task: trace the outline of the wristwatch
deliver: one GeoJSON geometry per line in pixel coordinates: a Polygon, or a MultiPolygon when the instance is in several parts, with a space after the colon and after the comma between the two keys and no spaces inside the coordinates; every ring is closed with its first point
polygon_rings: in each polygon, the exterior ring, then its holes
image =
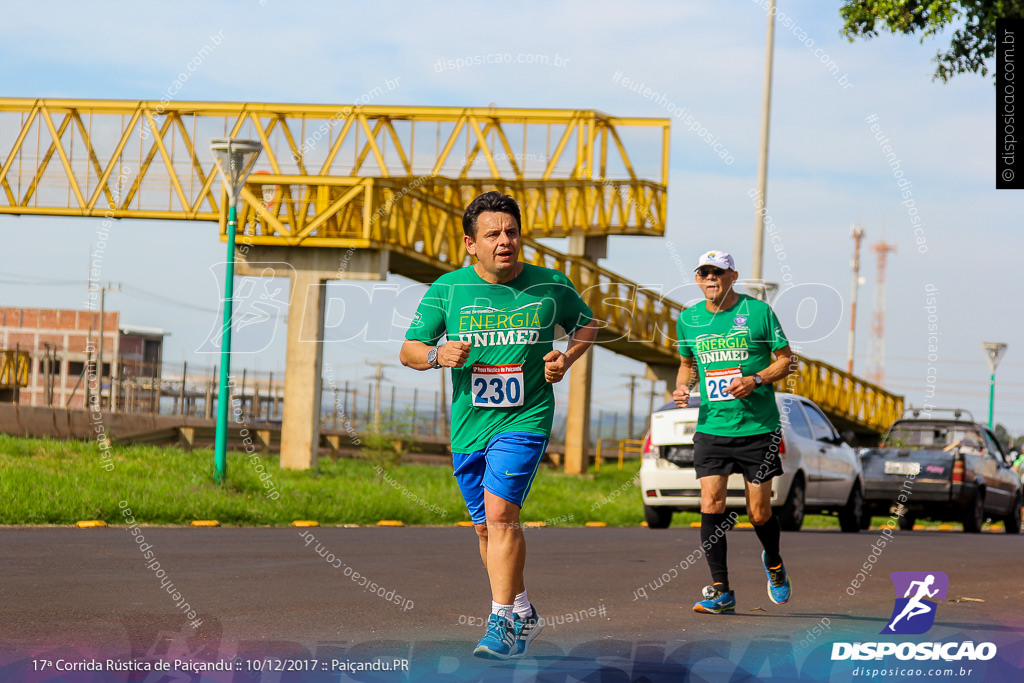
{"type": "Polygon", "coordinates": [[[427,361],[430,366],[435,369],[441,368],[441,364],[437,361],[438,347],[432,347],[428,352],[427,357],[427,361]]]}
{"type": "Polygon", "coordinates": [[[762,377],[755,373],[752,377],[755,385],[755,389],[761,387],[764,381],[762,377]]]}

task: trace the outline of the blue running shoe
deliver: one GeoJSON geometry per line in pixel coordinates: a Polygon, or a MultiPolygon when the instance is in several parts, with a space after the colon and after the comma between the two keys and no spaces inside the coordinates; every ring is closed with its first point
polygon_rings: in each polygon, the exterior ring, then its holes
{"type": "Polygon", "coordinates": [[[703,595],[705,599],[694,604],[693,609],[696,612],[716,614],[731,614],[735,612],[736,601],[734,591],[723,592],[712,586],[706,586],[703,590],[703,595]]]}
{"type": "MultiPolygon", "coordinates": [[[[492,613],[489,617],[485,634],[473,653],[476,656],[489,659],[505,660],[518,654],[518,648],[515,624],[506,617],[506,613],[503,609],[496,613],[492,613]]],[[[513,618],[518,621],[518,616],[513,614],[513,618]]]]}
{"type": "Polygon", "coordinates": [[[763,550],[762,555],[762,563],[764,566],[768,580],[767,585],[768,596],[773,603],[781,605],[789,601],[791,595],[792,587],[791,582],[781,561],[777,568],[768,568],[765,558],[765,553],[763,550]]]}
{"type": "Polygon", "coordinates": [[[512,656],[526,656],[529,644],[539,633],[544,626],[544,622],[537,612],[535,607],[531,605],[531,614],[525,619],[521,618],[516,615],[516,619],[513,623],[516,639],[518,653],[512,656]]]}

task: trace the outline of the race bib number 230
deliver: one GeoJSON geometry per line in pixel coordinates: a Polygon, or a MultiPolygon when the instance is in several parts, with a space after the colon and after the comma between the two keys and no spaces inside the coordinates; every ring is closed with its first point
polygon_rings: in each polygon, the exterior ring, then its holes
{"type": "Polygon", "coordinates": [[[486,408],[517,407],[524,405],[524,376],[522,364],[506,365],[491,365],[473,364],[472,369],[472,402],[474,407],[486,408]]]}

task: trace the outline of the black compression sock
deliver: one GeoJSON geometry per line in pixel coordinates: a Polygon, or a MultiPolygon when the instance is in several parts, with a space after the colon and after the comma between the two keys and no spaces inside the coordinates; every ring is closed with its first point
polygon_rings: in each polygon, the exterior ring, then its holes
{"type": "Polygon", "coordinates": [[[729,592],[729,587],[727,563],[727,549],[726,532],[732,528],[735,516],[722,513],[702,513],[700,533],[702,545],[711,574],[713,583],[723,592],[729,592]]]}
{"type": "Polygon", "coordinates": [[[753,527],[765,551],[765,562],[769,568],[776,567],[782,563],[782,559],[780,553],[780,539],[781,531],[777,518],[773,515],[765,524],[753,527]]]}

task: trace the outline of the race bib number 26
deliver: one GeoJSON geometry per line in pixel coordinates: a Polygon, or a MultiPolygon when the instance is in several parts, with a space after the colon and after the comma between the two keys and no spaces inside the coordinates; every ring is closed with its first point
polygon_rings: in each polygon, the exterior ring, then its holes
{"type": "Polygon", "coordinates": [[[517,407],[524,405],[524,377],[522,364],[506,365],[492,365],[473,364],[472,369],[472,402],[474,407],[486,408],[517,407]]]}
{"type": "Polygon", "coordinates": [[[715,401],[734,400],[736,397],[731,394],[726,392],[726,388],[731,384],[732,380],[742,377],[741,369],[737,368],[731,368],[705,371],[704,382],[705,394],[710,401],[715,401]]]}

